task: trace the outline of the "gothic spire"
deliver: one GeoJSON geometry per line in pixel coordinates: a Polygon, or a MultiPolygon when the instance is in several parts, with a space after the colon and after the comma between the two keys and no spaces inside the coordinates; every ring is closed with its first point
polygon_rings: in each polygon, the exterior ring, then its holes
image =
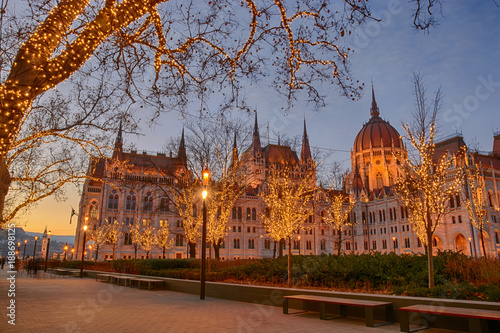
{"type": "Polygon", "coordinates": [[[373,85],[373,81],[372,83],[372,103],[370,111],[372,117],[378,117],[379,115],[379,109],[376,102],[375,97],[374,89],[373,85]]]}
{"type": "Polygon", "coordinates": [[[187,158],[185,144],[184,127],[183,127],[182,131],[181,138],[177,155],[177,158],[180,159],[185,162],[187,161],[187,158]]]}
{"type": "Polygon", "coordinates": [[[312,160],[308,136],[307,133],[305,116],[304,118],[304,128],[302,142],[301,159],[300,157],[301,162],[305,163],[312,160]]]}
{"type": "Polygon", "coordinates": [[[257,113],[255,110],[255,120],[253,136],[252,143],[252,150],[254,157],[257,157],[261,152],[261,147],[259,131],[258,126],[257,113]]]}
{"type": "Polygon", "coordinates": [[[115,159],[122,160],[123,146],[122,124],[122,121],[120,118],[119,128],[115,142],[115,145],[113,155],[113,159],[115,159]]]}
{"type": "Polygon", "coordinates": [[[234,135],[234,139],[232,155],[231,165],[229,166],[234,167],[238,162],[238,157],[237,140],[237,132],[235,131],[234,135]]]}

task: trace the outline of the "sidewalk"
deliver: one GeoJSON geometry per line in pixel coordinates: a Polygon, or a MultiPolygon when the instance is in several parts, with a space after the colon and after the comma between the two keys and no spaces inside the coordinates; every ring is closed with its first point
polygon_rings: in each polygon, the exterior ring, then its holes
{"type": "MultiPolygon", "coordinates": [[[[318,332],[355,333],[359,332],[382,333],[399,332],[399,324],[370,328],[366,327],[363,319],[355,319],[347,318],[325,321],[319,319],[319,314],[315,313],[300,315],[283,315],[280,307],[231,301],[212,298],[200,300],[198,295],[185,294],[166,290],[149,291],[97,282],[93,279],[64,277],[38,271],[37,277],[29,277],[24,273],[17,276],[15,284],[15,298],[8,297],[9,285],[7,269],[0,270],[0,305],[1,313],[0,332],[89,332],[93,333],[134,332],[146,333],[171,332],[239,332],[243,333],[262,332],[318,332]],[[10,299],[15,299],[16,311],[15,326],[8,324],[7,308],[10,299]]],[[[451,331],[433,329],[424,332],[449,332],[451,331]]]]}

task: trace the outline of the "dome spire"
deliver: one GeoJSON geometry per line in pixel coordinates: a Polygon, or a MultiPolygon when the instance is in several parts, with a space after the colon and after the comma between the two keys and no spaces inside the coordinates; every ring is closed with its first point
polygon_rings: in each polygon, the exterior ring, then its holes
{"type": "Polygon", "coordinates": [[[373,84],[373,80],[372,82],[372,105],[370,111],[370,113],[372,117],[378,117],[379,115],[379,109],[376,102],[374,90],[373,84]]]}

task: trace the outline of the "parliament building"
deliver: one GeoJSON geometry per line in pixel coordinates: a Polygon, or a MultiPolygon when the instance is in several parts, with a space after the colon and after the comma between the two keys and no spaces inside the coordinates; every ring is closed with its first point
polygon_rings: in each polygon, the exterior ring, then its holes
{"type": "MultiPolygon", "coordinates": [[[[75,258],[81,258],[84,223],[92,230],[103,224],[120,223],[122,235],[114,250],[110,244],[101,247],[98,260],[133,259],[136,253],[131,241],[130,230],[136,224],[142,227],[150,225],[157,227],[168,224],[173,241],[167,252],[167,258],[185,258],[190,254],[181,219],[175,212],[169,190],[180,178],[190,177],[183,131],[176,156],[159,153],[153,155],[146,152],[124,151],[122,133],[120,127],[112,157],[93,160],[89,168],[90,179],[85,182],[80,202],[75,242],[75,258]]],[[[407,150],[397,130],[382,118],[372,88],[372,102],[369,119],[363,126],[355,138],[351,154],[351,172],[347,175],[343,191],[356,203],[349,217],[350,226],[344,229],[340,245],[342,253],[394,252],[398,254],[425,252],[408,219],[408,212],[394,191],[393,184],[402,171],[397,157],[407,155],[407,150]]],[[[266,232],[261,216],[265,211],[265,204],[259,195],[273,166],[280,163],[290,165],[293,173],[315,172],[316,165],[311,153],[305,120],[300,155],[288,146],[271,144],[261,145],[258,123],[256,114],[251,146],[239,156],[235,145],[233,159],[244,165],[250,181],[244,192],[235,203],[228,221],[228,231],[220,250],[221,260],[274,257],[276,253],[275,243],[266,232]]],[[[485,206],[486,214],[483,234],[487,255],[498,257],[500,253],[500,132],[494,136],[492,153],[486,154],[459,154],[465,144],[462,136],[457,134],[436,144],[436,155],[448,154],[454,159],[450,173],[473,164],[479,164],[484,182],[485,206]]],[[[473,256],[483,256],[481,238],[469,218],[465,202],[469,189],[464,184],[460,194],[449,199],[449,212],[436,230],[433,241],[434,251],[454,251],[473,256]]],[[[319,194],[314,201],[314,213],[304,221],[304,228],[296,233],[292,243],[292,253],[306,255],[338,252],[338,232],[324,222],[326,203],[319,194]]],[[[159,246],[149,253],[149,258],[163,258],[163,252],[159,246]]],[[[139,248],[137,258],[146,258],[146,252],[139,248]]],[[[196,246],[197,258],[201,252],[201,238],[196,246]]],[[[93,257],[92,250],[87,248],[87,257],[93,257]]]]}

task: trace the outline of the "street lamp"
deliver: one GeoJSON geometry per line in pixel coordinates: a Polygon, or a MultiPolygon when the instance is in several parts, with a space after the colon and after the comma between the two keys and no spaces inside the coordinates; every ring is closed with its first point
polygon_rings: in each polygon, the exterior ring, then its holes
{"type": "Polygon", "coordinates": [[[396,241],[396,237],[392,237],[393,243],[394,253],[396,253],[396,245],[397,245],[396,241]]]}
{"type": "Polygon", "coordinates": [[[470,250],[470,254],[471,258],[473,256],[472,249],[472,238],[470,237],[467,239],[469,240],[470,250]]]}
{"type": "Polygon", "coordinates": [[[35,236],[35,240],[33,252],[33,259],[35,259],[36,248],[38,237],[39,236],[35,236]]]}
{"type": "Polygon", "coordinates": [[[49,253],[50,239],[51,232],[49,231],[48,233],[47,246],[46,250],[45,259],[44,272],[48,271],[47,270],[47,265],[49,253]]]}
{"type": "MultiPolygon", "coordinates": [[[[82,249],[81,263],[80,278],[83,278],[84,257],[85,253],[86,235],[87,228],[88,228],[86,224],[85,224],[83,228],[84,230],[83,242],[82,249]]],[[[87,216],[85,219],[86,223],[88,219],[88,217],[87,216]]]]}
{"type": "Polygon", "coordinates": [[[64,261],[66,261],[67,257],[67,253],[68,247],[67,242],[64,247],[64,261]]]}
{"type": "Polygon", "coordinates": [[[18,242],[17,245],[18,245],[17,252],[19,256],[20,253],[20,248],[21,242],[18,242]]]}
{"type": "Polygon", "coordinates": [[[22,259],[25,260],[25,256],[27,241],[27,239],[25,239],[24,242],[23,257],[22,259]]]}
{"type": "Polygon", "coordinates": [[[203,183],[203,189],[202,193],[203,203],[203,216],[202,239],[201,270],[200,285],[201,283],[200,290],[200,299],[205,299],[205,279],[206,251],[207,217],[206,199],[208,194],[207,187],[209,182],[210,174],[209,170],[205,169],[202,173],[203,183]]]}
{"type": "Polygon", "coordinates": [[[71,250],[71,260],[74,260],[74,253],[75,249],[73,247],[71,250]]]}

